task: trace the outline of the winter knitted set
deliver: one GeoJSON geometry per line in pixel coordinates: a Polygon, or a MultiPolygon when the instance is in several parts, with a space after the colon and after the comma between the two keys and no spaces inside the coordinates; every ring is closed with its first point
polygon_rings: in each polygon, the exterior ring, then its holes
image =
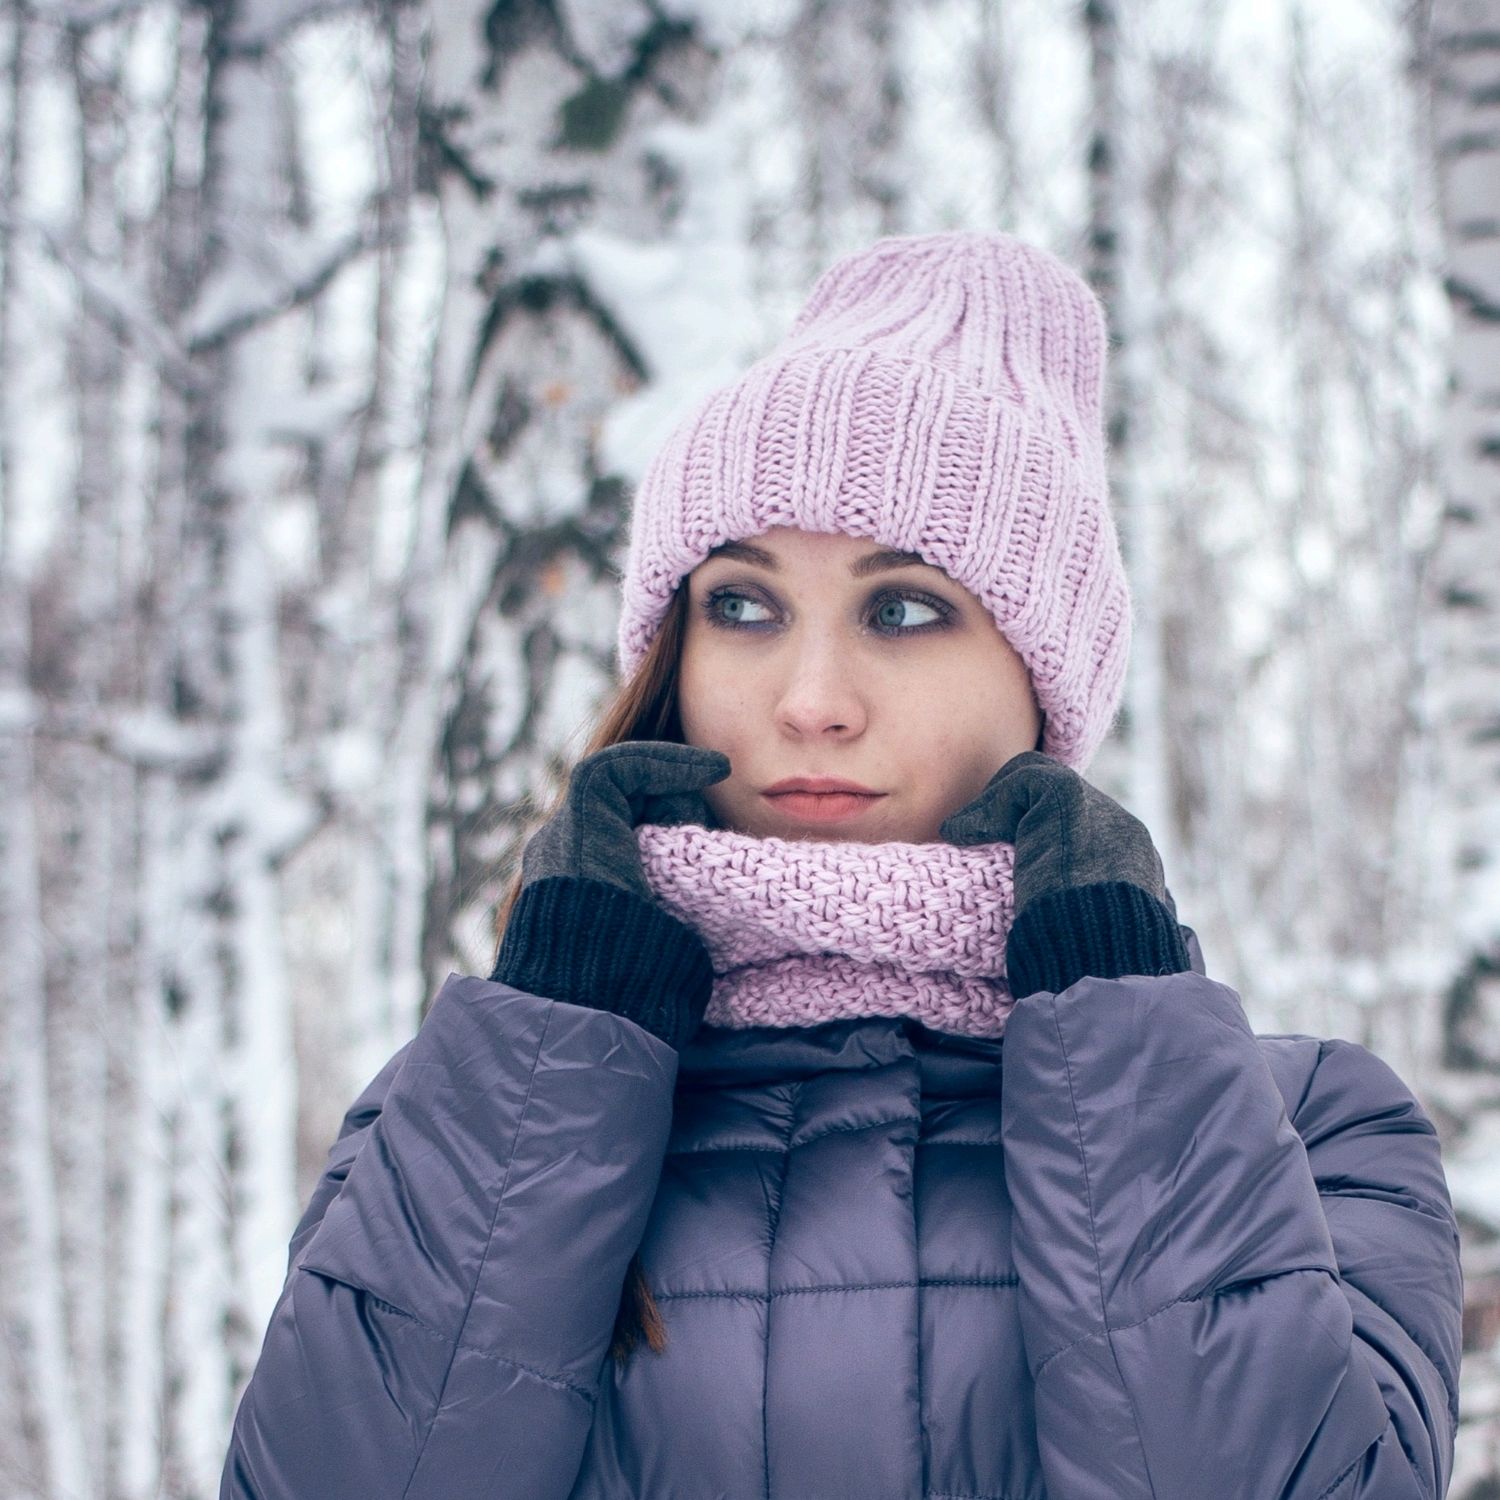
{"type": "MultiPolygon", "coordinates": [[[[643,658],[679,583],[717,544],[783,526],[856,535],[920,553],[978,597],[1027,666],[1045,719],[1042,751],[1081,771],[1108,730],[1122,690],[1130,639],[1130,598],[1108,501],[1102,415],[1106,338],[1104,312],[1090,288],[1057,257],[1005,234],[960,232],[885,239],[836,263],[817,280],[787,339],[732,384],[707,395],[673,433],[644,475],[635,500],[618,639],[619,667],[627,676],[643,658]]],[[[705,1021],[723,1026],[806,1025],[849,1015],[911,1014],[937,1029],[996,1036],[1015,1001],[1006,980],[1005,939],[1013,918],[1012,846],[835,842],[752,837],[720,829],[642,826],[637,832],[647,881],[665,908],[693,927],[708,945],[716,977],[705,1021]]]]}
{"type": "MultiPolygon", "coordinates": [[[[1081,773],[1110,728],[1122,694],[1131,636],[1130,597],[1108,495],[1102,404],[1107,338],[1103,307],[1088,285],[1058,257],[1005,233],[956,232],[884,238],[832,265],[815,283],[787,338],[738,378],[698,401],[655,454],[634,496],[616,651],[622,679],[640,667],[682,580],[719,545],[783,527],[856,536],[919,554],[976,596],[1026,666],[1044,719],[1041,750],[1081,773]]],[[[590,956],[551,956],[555,993],[588,994],[595,974],[629,948],[633,1012],[653,1019],[674,1005],[690,971],[713,989],[704,1018],[709,1024],[802,1026],[853,1015],[910,1014],[941,1030],[998,1035],[1016,998],[1088,973],[1158,972],[1157,931],[1178,932],[1151,895],[1119,882],[1093,888],[1058,917],[1013,912],[1013,847],[762,839],[715,827],[643,825],[636,830],[645,878],[656,899],[627,923],[627,903],[601,892],[539,891],[532,904],[538,923],[588,911],[590,956]],[[698,944],[696,966],[672,936],[698,944]]]]}

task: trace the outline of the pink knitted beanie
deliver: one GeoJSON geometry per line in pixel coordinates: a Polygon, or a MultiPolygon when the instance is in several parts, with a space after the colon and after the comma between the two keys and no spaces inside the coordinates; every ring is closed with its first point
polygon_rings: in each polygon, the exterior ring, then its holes
{"type": "Polygon", "coordinates": [[[1027,667],[1045,720],[1042,750],[1081,773],[1110,729],[1122,693],[1131,635],[1130,598],[1108,495],[1102,409],[1107,332],[1101,302],[1080,276],[1055,256],[1003,232],[951,232],[885,238],[835,263],[818,278],[786,341],[692,408],[649,463],[634,499],[616,646],[622,677],[638,668],[682,578],[723,541],[746,539],[778,526],[859,536],[921,554],[980,599],[1027,667]]]}

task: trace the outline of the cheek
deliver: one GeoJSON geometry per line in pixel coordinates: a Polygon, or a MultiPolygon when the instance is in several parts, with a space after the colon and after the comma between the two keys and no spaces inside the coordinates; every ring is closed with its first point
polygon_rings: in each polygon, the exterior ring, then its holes
{"type": "Polygon", "coordinates": [[[941,800],[950,800],[956,795],[961,796],[971,787],[987,778],[991,754],[987,740],[974,732],[966,732],[965,726],[955,726],[951,732],[930,736],[923,750],[922,759],[935,791],[941,800]]]}
{"type": "Polygon", "coordinates": [[[678,694],[679,713],[685,737],[690,743],[727,749],[748,718],[743,692],[733,688],[734,676],[725,665],[717,660],[712,641],[706,641],[694,633],[684,644],[679,663],[678,694]]]}
{"type": "Polygon", "coordinates": [[[927,737],[931,765],[942,768],[939,774],[957,794],[975,795],[994,772],[1020,750],[1029,748],[1035,736],[1029,733],[1031,721],[1029,697],[1006,691],[978,690],[973,678],[949,694],[941,706],[931,705],[924,722],[942,726],[927,737]]]}

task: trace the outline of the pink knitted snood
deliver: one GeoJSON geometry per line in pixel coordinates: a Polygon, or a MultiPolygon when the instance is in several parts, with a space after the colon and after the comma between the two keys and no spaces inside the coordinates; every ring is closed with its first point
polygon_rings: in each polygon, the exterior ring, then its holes
{"type": "Polygon", "coordinates": [[[758,837],[700,826],[641,824],[636,835],[648,886],[667,911],[696,929],[709,949],[716,978],[704,1022],[727,1027],[804,1026],[852,1016],[909,1015],[937,1030],[983,1036],[1000,1036],[1014,1001],[1004,979],[1005,935],[1013,921],[1013,845],[998,843],[960,848],[944,843],[850,843],[758,837]]]}

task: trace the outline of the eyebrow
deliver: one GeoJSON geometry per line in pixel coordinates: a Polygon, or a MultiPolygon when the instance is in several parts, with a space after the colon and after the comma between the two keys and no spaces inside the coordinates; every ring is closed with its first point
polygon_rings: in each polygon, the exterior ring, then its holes
{"type": "MultiPolygon", "coordinates": [[[[934,567],[920,553],[886,548],[874,551],[859,558],[850,564],[850,575],[856,578],[863,578],[877,572],[908,566],[934,567]]],[[[739,541],[728,541],[706,553],[705,560],[718,557],[755,564],[774,572],[779,570],[779,564],[772,553],[751,543],[739,541]]]]}

